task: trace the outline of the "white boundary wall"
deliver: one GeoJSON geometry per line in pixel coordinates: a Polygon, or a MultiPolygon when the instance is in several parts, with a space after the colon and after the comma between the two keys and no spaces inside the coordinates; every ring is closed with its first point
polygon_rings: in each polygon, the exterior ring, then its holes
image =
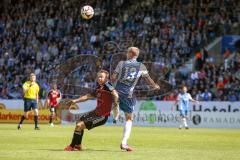
{"type": "MultiPolygon", "coordinates": [[[[189,116],[189,121],[190,127],[205,128],[240,128],[240,102],[225,102],[213,101],[211,102],[201,102],[198,104],[191,104],[189,116]]],[[[180,124],[180,119],[177,106],[173,111],[171,109],[174,103],[170,101],[138,101],[134,113],[134,125],[143,126],[148,126],[171,127],[176,127],[180,124]]],[[[94,109],[96,105],[96,100],[92,100],[82,103],[78,103],[79,109],[75,114],[71,114],[74,112],[64,111],[62,113],[62,124],[74,124],[76,120],[82,114],[89,111],[94,109]]],[[[5,105],[7,109],[23,109],[23,100],[0,100],[0,104],[1,103],[5,105]]],[[[122,112],[119,120],[118,125],[124,124],[124,116],[122,112]]],[[[110,117],[106,125],[112,125],[112,117],[110,117]]]]}

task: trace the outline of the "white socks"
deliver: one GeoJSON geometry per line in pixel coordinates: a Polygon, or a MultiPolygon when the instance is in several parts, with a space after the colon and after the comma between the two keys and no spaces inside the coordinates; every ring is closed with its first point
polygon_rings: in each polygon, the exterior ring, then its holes
{"type": "Polygon", "coordinates": [[[133,121],[129,120],[127,121],[126,121],[123,134],[122,144],[125,145],[127,144],[127,141],[130,136],[132,126],[132,122],[133,121]]]}
{"type": "Polygon", "coordinates": [[[181,119],[183,120],[183,124],[186,128],[188,126],[187,123],[187,122],[186,118],[181,119]]]}

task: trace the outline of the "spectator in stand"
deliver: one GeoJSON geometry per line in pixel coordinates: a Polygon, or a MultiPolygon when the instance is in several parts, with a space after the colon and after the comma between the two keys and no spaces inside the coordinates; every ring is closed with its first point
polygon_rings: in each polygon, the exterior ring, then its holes
{"type": "Polygon", "coordinates": [[[196,55],[196,62],[195,66],[196,70],[201,70],[201,69],[203,66],[202,53],[201,52],[197,52],[196,55]]]}
{"type": "Polygon", "coordinates": [[[200,90],[198,90],[198,92],[195,97],[197,101],[202,101],[202,94],[200,90]]]}
{"type": "MultiPolygon", "coordinates": [[[[175,69],[191,57],[191,53],[195,53],[194,49],[208,42],[221,35],[231,33],[231,26],[238,28],[240,19],[234,8],[240,8],[240,4],[238,0],[224,1],[177,1],[173,0],[167,1],[146,1],[140,2],[136,0],[129,1],[125,0],[108,1],[100,0],[81,1],[77,0],[65,1],[29,0],[27,1],[11,1],[8,5],[4,5],[0,19],[0,70],[6,84],[1,83],[1,76],[0,79],[0,97],[5,98],[18,98],[22,94],[15,84],[24,82],[25,76],[33,72],[38,76],[39,82],[43,82],[41,88],[47,89],[46,84],[52,75],[51,70],[60,63],[71,57],[81,54],[93,54],[99,56],[105,54],[103,47],[106,41],[114,41],[119,45],[122,40],[134,43],[131,45],[142,46],[142,50],[147,53],[142,60],[145,61],[156,61],[162,66],[175,69]],[[80,18],[80,11],[81,7],[86,1],[95,8],[95,15],[92,20],[87,23],[80,18]],[[16,77],[20,80],[15,81],[16,77]],[[224,4],[228,1],[228,5],[224,4]]],[[[214,65],[204,49],[200,51],[198,69],[202,73],[202,69],[206,62],[210,69],[214,65]]],[[[204,69],[206,74],[202,79],[205,82],[197,87],[194,92],[199,88],[206,85],[204,78],[207,77],[211,83],[214,77],[223,76],[221,72],[217,75],[218,70],[212,69],[208,70],[204,69]]],[[[180,78],[175,75],[169,80],[176,86],[186,78],[180,78]]],[[[236,86],[239,82],[239,80],[225,84],[226,86],[236,86]]],[[[199,83],[199,78],[194,78],[191,87],[199,83]]],[[[107,57],[103,57],[102,61],[109,67],[107,57]]],[[[237,64],[230,64],[228,68],[231,70],[237,64]]],[[[212,83],[210,90],[215,89],[212,83]]]]}
{"type": "Polygon", "coordinates": [[[205,91],[201,94],[201,99],[204,101],[211,101],[212,99],[212,95],[210,91],[209,93],[209,91],[206,87],[205,91]]]}
{"type": "Polygon", "coordinates": [[[230,91],[229,95],[227,96],[227,100],[230,101],[232,101],[233,102],[238,100],[237,97],[233,91],[230,91]]]}
{"type": "Polygon", "coordinates": [[[164,96],[163,100],[166,101],[176,101],[177,96],[175,95],[173,94],[175,93],[171,93],[168,95],[164,96]]]}
{"type": "Polygon", "coordinates": [[[221,76],[218,80],[217,85],[216,85],[218,89],[223,89],[225,85],[221,76]]]}

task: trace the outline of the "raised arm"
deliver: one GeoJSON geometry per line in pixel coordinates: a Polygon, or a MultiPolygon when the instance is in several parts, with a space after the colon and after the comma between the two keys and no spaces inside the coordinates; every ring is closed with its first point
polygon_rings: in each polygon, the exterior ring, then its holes
{"type": "Polygon", "coordinates": [[[118,121],[119,115],[119,97],[117,91],[115,89],[110,93],[112,93],[113,101],[113,109],[112,107],[114,121],[112,122],[116,123],[117,119],[118,121]]]}

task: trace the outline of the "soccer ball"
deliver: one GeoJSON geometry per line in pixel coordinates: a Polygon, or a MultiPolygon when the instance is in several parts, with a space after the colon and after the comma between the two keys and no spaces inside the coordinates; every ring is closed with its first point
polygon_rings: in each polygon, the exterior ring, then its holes
{"type": "Polygon", "coordinates": [[[94,11],[92,7],[88,5],[84,6],[83,6],[81,10],[81,16],[85,19],[91,19],[93,17],[94,13],[94,11]]]}

